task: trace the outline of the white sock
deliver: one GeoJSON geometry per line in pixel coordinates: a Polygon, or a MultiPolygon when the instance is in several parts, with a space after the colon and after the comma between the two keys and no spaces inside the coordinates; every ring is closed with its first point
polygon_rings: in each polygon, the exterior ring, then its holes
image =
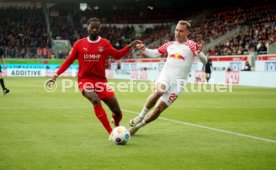
{"type": "Polygon", "coordinates": [[[149,111],[149,109],[148,109],[144,106],[142,110],[139,115],[139,117],[144,118],[145,116],[145,114],[146,116],[149,111]]]}
{"type": "Polygon", "coordinates": [[[135,126],[138,128],[140,128],[146,125],[146,122],[143,120],[143,121],[135,126]]]}

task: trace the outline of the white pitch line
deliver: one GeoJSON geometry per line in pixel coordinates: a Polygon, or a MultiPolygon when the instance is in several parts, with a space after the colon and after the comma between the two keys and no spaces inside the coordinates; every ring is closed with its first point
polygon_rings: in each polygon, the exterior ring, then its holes
{"type": "MultiPolygon", "coordinates": [[[[273,143],[276,143],[276,140],[275,140],[264,138],[259,137],[245,134],[240,133],[226,130],[219,129],[210,127],[197,124],[186,122],[181,121],[177,120],[170,119],[166,118],[159,117],[158,119],[165,120],[170,122],[182,124],[188,126],[196,127],[210,130],[223,133],[234,135],[238,136],[245,137],[257,140],[273,143]]],[[[137,114],[135,115],[139,114],[139,113],[132,111],[124,109],[121,109],[125,112],[131,113],[133,114],[137,114]]]]}

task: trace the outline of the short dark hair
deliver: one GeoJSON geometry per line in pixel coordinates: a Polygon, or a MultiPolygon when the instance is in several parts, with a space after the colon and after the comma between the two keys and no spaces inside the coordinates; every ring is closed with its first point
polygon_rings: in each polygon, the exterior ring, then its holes
{"type": "Polygon", "coordinates": [[[99,22],[100,24],[100,19],[93,17],[95,18],[91,18],[87,21],[87,25],[88,25],[92,22],[99,22]]]}

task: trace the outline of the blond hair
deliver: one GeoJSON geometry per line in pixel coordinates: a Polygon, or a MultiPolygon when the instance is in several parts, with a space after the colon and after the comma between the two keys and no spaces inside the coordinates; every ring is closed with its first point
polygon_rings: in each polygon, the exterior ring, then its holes
{"type": "Polygon", "coordinates": [[[178,20],[178,24],[181,25],[186,25],[186,27],[188,30],[189,32],[191,28],[191,22],[190,24],[191,21],[180,20],[179,22],[178,20]]]}

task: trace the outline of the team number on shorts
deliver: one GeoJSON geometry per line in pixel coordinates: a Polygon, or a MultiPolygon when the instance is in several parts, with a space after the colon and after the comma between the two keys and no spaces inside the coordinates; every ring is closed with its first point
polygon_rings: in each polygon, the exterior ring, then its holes
{"type": "Polygon", "coordinates": [[[172,93],[170,96],[168,101],[171,103],[172,103],[176,100],[177,96],[175,93],[172,93]]]}

